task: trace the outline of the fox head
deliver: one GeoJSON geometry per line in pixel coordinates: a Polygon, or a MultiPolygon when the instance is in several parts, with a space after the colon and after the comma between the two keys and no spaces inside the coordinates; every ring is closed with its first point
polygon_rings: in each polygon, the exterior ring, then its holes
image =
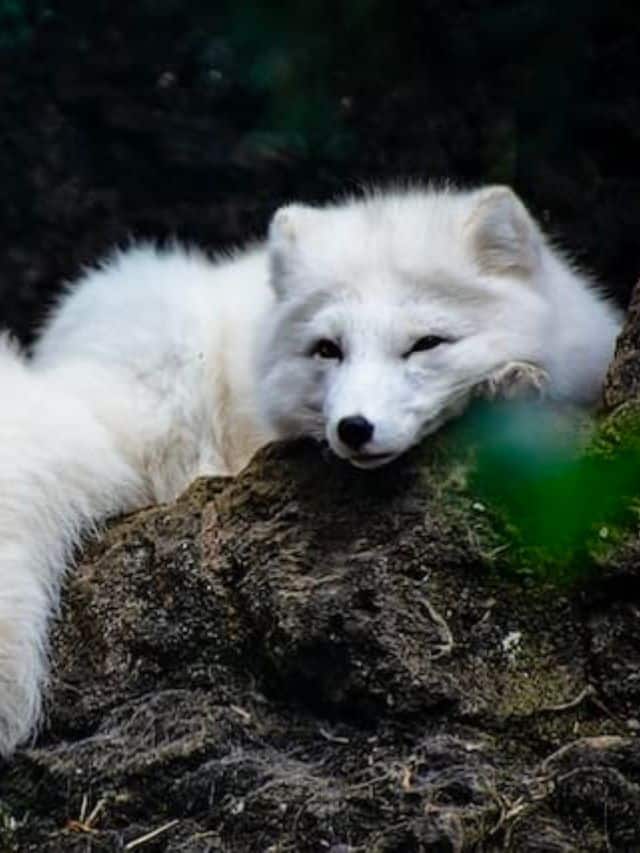
{"type": "Polygon", "coordinates": [[[421,190],[375,194],[323,208],[289,205],[275,213],[269,232],[270,276],[276,299],[259,347],[259,392],[264,415],[280,438],[308,435],[327,441],[336,454],[361,468],[375,467],[391,461],[465,408],[476,387],[504,364],[516,360],[540,363],[550,311],[541,286],[544,239],[525,207],[508,188],[492,187],[472,192],[421,190]]]}

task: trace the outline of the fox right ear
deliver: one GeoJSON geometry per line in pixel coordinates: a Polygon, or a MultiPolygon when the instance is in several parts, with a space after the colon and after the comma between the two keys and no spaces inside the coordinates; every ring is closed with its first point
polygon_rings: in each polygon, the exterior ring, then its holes
{"type": "Polygon", "coordinates": [[[271,277],[271,285],[279,298],[285,297],[295,286],[293,271],[299,256],[299,243],[301,235],[309,227],[309,222],[316,215],[316,211],[310,207],[298,204],[289,204],[277,210],[273,217],[269,228],[268,243],[271,277]]]}
{"type": "Polygon", "coordinates": [[[513,191],[505,186],[490,186],[475,193],[475,206],[469,221],[473,250],[480,268],[491,274],[511,274],[527,278],[534,272],[538,263],[541,239],[539,229],[524,205],[513,191]]]}

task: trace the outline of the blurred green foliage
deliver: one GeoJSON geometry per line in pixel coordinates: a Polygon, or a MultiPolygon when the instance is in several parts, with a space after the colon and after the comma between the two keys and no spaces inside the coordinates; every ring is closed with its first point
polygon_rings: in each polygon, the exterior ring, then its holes
{"type": "Polygon", "coordinates": [[[640,443],[637,425],[617,438],[615,448],[608,442],[581,439],[554,411],[537,404],[478,406],[462,426],[462,434],[476,449],[476,458],[470,488],[489,508],[503,518],[510,541],[530,551],[530,557],[522,562],[526,572],[557,580],[569,579],[579,574],[590,561],[583,562],[582,557],[595,543],[613,539],[618,525],[627,525],[634,520],[633,503],[640,495],[640,443]]]}
{"type": "Polygon", "coordinates": [[[26,3],[21,0],[0,0],[0,52],[9,52],[20,48],[28,42],[32,34],[32,30],[27,15],[26,3]]]}

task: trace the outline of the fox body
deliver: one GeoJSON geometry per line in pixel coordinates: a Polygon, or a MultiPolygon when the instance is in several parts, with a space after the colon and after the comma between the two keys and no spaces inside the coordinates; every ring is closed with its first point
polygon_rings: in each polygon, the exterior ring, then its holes
{"type": "Polygon", "coordinates": [[[0,753],[7,755],[36,729],[47,679],[47,625],[58,605],[60,580],[82,533],[109,515],[173,499],[198,475],[236,474],[268,440],[308,435],[327,442],[336,454],[362,469],[386,464],[463,410],[478,388],[494,388],[506,374],[530,369],[551,396],[589,403],[597,398],[619,326],[618,313],[551,247],[519,199],[507,188],[494,187],[468,192],[426,189],[375,193],[322,208],[288,205],[275,214],[266,243],[211,261],[202,254],[177,247],[162,251],[144,244],[116,254],[68,290],[27,359],[6,340],[0,346],[0,576],[0,753]]]}

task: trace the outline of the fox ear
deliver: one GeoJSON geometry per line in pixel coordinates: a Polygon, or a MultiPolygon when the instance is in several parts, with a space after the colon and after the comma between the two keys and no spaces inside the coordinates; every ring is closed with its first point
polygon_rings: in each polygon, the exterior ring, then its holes
{"type": "Polygon", "coordinates": [[[302,235],[310,226],[310,221],[318,214],[314,208],[298,204],[289,204],[277,210],[273,217],[269,228],[268,239],[271,279],[271,284],[278,297],[283,298],[295,288],[295,277],[293,273],[299,251],[299,243],[302,235]]]}
{"type": "Polygon", "coordinates": [[[529,278],[535,271],[539,262],[541,235],[536,224],[523,204],[511,189],[505,186],[493,186],[479,191],[475,195],[475,205],[468,223],[471,230],[472,247],[477,263],[483,271],[492,274],[509,274],[529,278]]]}

